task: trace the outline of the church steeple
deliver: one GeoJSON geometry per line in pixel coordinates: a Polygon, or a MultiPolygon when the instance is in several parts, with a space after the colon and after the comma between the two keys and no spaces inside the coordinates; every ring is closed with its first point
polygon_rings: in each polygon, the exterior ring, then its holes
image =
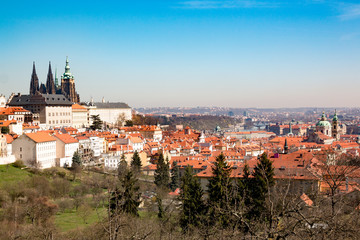
{"type": "Polygon", "coordinates": [[[335,113],[334,114],[332,122],[333,121],[334,122],[338,122],[338,118],[337,113],[335,108],[335,113]]]}
{"type": "Polygon", "coordinates": [[[66,61],[65,72],[63,75],[63,78],[73,78],[73,76],[71,75],[69,63],[68,57],[66,57],[66,61]]]}
{"type": "Polygon", "coordinates": [[[31,77],[30,90],[29,92],[30,94],[31,95],[37,94],[35,93],[39,91],[39,82],[36,72],[35,66],[35,62],[33,62],[33,69],[31,77]]]}
{"type": "Polygon", "coordinates": [[[70,69],[68,57],[66,57],[66,60],[65,71],[61,78],[61,93],[65,95],[71,102],[79,103],[80,102],[80,98],[75,89],[75,87],[74,76],[71,74],[70,69]]]}
{"type": "Polygon", "coordinates": [[[285,138],[284,151],[285,154],[287,154],[289,150],[288,143],[287,142],[287,138],[285,138]]]}
{"type": "Polygon", "coordinates": [[[46,93],[51,94],[55,94],[56,92],[55,83],[54,85],[54,80],[51,67],[51,62],[49,62],[49,68],[47,77],[46,86],[46,93]]]}

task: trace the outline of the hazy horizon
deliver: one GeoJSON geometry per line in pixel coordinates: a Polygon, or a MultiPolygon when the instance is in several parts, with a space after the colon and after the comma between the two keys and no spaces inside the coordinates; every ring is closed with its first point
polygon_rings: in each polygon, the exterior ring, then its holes
{"type": "Polygon", "coordinates": [[[111,1],[104,3],[97,1],[83,1],[56,3],[41,1],[32,2],[22,1],[2,3],[0,22],[0,75],[1,93],[8,97],[12,92],[28,94],[33,61],[35,61],[39,81],[45,83],[48,69],[48,61],[52,62],[53,73],[57,70],[59,79],[64,70],[66,56],[69,56],[71,71],[75,77],[76,89],[82,101],[89,101],[92,96],[96,102],[101,100],[126,102],[132,107],[186,107],[209,106],[248,108],[297,108],[301,107],[320,108],[358,107],[357,98],[360,84],[360,4],[356,1],[325,1],[317,0],[295,1],[226,1],[111,1]]]}

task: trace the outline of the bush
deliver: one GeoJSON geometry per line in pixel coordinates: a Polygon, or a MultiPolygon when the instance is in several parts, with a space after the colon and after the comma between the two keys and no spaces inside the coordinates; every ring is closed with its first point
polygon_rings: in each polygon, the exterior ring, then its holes
{"type": "Polygon", "coordinates": [[[64,212],[67,210],[72,210],[74,207],[74,201],[71,199],[70,199],[66,198],[68,199],[63,199],[56,201],[57,206],[58,204],[59,210],[59,211],[64,212]]]}
{"type": "Polygon", "coordinates": [[[3,207],[6,203],[10,202],[10,197],[8,193],[4,190],[1,190],[0,188],[0,207],[3,207]]]}
{"type": "Polygon", "coordinates": [[[55,178],[52,183],[52,195],[56,198],[64,197],[67,196],[71,188],[71,185],[69,181],[62,178],[55,178]]]}
{"type": "Polygon", "coordinates": [[[16,160],[13,164],[12,162],[12,166],[17,168],[21,168],[19,169],[26,167],[23,161],[21,160],[16,160]]]}

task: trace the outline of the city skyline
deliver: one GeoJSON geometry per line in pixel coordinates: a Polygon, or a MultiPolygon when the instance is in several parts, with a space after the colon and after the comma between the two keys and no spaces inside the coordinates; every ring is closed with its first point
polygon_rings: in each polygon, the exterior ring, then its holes
{"type": "Polygon", "coordinates": [[[356,99],[360,85],[360,30],[360,5],[353,1],[307,1],[179,1],[163,2],[159,1],[85,2],[79,1],[70,5],[56,3],[36,2],[3,3],[0,20],[0,50],[2,54],[0,61],[0,75],[1,93],[8,97],[12,92],[28,93],[33,61],[35,61],[39,82],[46,83],[48,61],[52,61],[53,73],[57,70],[58,79],[63,74],[66,56],[69,56],[71,71],[74,76],[77,90],[83,101],[89,101],[92,96],[95,101],[107,100],[128,103],[131,107],[193,106],[256,107],[358,107],[356,99]]]}

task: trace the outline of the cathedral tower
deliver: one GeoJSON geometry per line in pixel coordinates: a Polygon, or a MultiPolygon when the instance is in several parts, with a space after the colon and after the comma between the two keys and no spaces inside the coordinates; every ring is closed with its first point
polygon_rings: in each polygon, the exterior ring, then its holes
{"type": "Polygon", "coordinates": [[[75,87],[74,76],[70,73],[69,61],[67,57],[66,60],[65,73],[62,75],[61,80],[61,92],[72,102],[79,103],[80,101],[79,95],[77,93],[75,89],[75,87]]]}
{"type": "Polygon", "coordinates": [[[39,90],[39,80],[37,76],[35,66],[35,62],[33,62],[33,69],[31,77],[30,89],[29,94],[31,95],[35,95],[39,90]]]}
{"type": "Polygon", "coordinates": [[[46,93],[51,94],[56,94],[56,90],[54,82],[54,80],[51,68],[51,64],[49,61],[49,68],[47,77],[46,86],[46,93]]]}

